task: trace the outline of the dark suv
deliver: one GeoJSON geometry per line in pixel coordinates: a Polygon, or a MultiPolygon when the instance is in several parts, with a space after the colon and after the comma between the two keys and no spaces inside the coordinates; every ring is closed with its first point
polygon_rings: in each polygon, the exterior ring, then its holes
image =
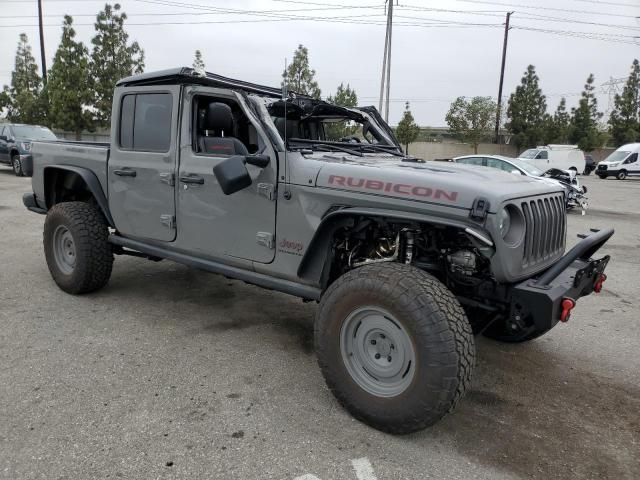
{"type": "Polygon", "coordinates": [[[5,124],[0,126],[0,162],[11,165],[16,176],[31,176],[33,171],[33,166],[31,152],[31,141],[54,140],[58,139],[48,128],[40,126],[21,124],[5,124]]]}

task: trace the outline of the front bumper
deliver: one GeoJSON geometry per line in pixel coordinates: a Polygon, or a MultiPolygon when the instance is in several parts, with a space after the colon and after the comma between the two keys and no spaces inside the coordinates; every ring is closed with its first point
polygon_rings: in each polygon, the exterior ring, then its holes
{"type": "Polygon", "coordinates": [[[576,301],[581,297],[591,294],[598,283],[603,278],[603,274],[609,260],[609,255],[598,259],[591,258],[595,253],[614,233],[613,228],[599,231],[595,231],[583,237],[581,241],[551,267],[536,277],[525,281],[513,287],[511,293],[510,323],[517,328],[528,329],[533,328],[537,331],[543,332],[548,330],[557,324],[561,319],[563,308],[562,304],[564,299],[570,299],[576,301]]]}
{"type": "Polygon", "coordinates": [[[595,171],[596,174],[601,177],[617,176],[618,173],[622,170],[619,166],[612,168],[607,165],[598,165],[598,166],[595,171]]]}

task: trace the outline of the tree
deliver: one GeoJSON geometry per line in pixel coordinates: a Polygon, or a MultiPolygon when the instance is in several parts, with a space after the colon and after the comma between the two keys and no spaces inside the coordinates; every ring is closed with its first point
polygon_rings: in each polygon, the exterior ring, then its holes
{"type": "MultiPolygon", "coordinates": [[[[342,82],[338,87],[335,95],[327,97],[327,102],[340,106],[347,107],[356,107],[358,103],[356,91],[352,89],[348,83],[346,88],[342,82]]],[[[342,122],[334,122],[325,126],[325,133],[328,140],[338,140],[342,138],[356,134],[358,128],[351,122],[340,121],[342,122]]]]}
{"type": "Polygon", "coordinates": [[[286,81],[287,88],[297,93],[310,96],[319,99],[321,95],[321,91],[315,79],[315,70],[311,69],[309,63],[308,49],[300,44],[294,54],[294,58],[290,65],[286,68],[282,75],[283,79],[283,86],[286,81]]]}
{"type": "Polygon", "coordinates": [[[630,74],[621,94],[616,94],[615,99],[614,108],[609,119],[610,133],[617,148],[623,144],[640,141],[640,63],[636,58],[632,64],[630,74]]]}
{"type": "Polygon", "coordinates": [[[419,135],[420,129],[414,120],[414,118],[410,110],[409,102],[406,102],[403,116],[398,125],[395,132],[398,139],[401,144],[405,145],[405,151],[408,155],[408,150],[409,144],[415,141],[419,135]]]}
{"type": "Polygon", "coordinates": [[[65,14],[61,42],[56,52],[49,76],[46,88],[50,105],[50,124],[54,127],[76,133],[76,139],[80,139],[80,135],[83,130],[93,130],[90,111],[86,108],[92,102],[92,92],[89,85],[89,61],[88,50],[83,43],[75,40],[76,33],[72,26],[73,20],[71,16],[65,14]]]}
{"type": "Polygon", "coordinates": [[[4,86],[0,101],[7,110],[7,120],[14,122],[36,124],[45,124],[47,106],[45,98],[42,94],[42,80],[38,73],[38,67],[33,56],[31,47],[28,42],[27,34],[21,33],[19,39],[18,47],[15,58],[15,63],[10,87],[4,86]]]}
{"type": "Polygon", "coordinates": [[[106,3],[104,10],[98,13],[95,25],[96,35],[92,38],[93,49],[90,62],[90,73],[91,85],[94,92],[94,103],[96,120],[99,126],[108,127],[110,120],[113,95],[113,90],[117,81],[124,77],[144,72],[144,52],[136,41],[128,45],[128,35],[124,28],[124,23],[127,17],[125,13],[118,13],[121,7],[117,3],[112,6],[106,3]]]}
{"type": "Polygon", "coordinates": [[[539,78],[536,73],[534,65],[529,65],[519,85],[509,98],[507,112],[508,121],[506,127],[513,136],[513,142],[518,148],[529,147],[536,147],[543,139],[545,114],[547,108],[546,99],[539,87],[539,78]]]}
{"type": "Polygon", "coordinates": [[[200,50],[195,50],[195,54],[193,63],[192,65],[195,70],[201,72],[205,72],[205,64],[202,58],[202,55],[200,50]]]}
{"type": "Polygon", "coordinates": [[[451,105],[445,119],[452,133],[458,137],[461,141],[472,144],[474,148],[474,153],[478,152],[478,144],[489,135],[491,130],[492,124],[496,114],[497,104],[489,97],[482,97],[478,96],[473,98],[469,101],[464,97],[458,97],[451,105]]]}
{"type": "Polygon", "coordinates": [[[578,145],[581,150],[589,152],[603,145],[605,138],[603,134],[598,129],[598,123],[602,116],[597,107],[597,100],[595,96],[594,75],[590,74],[585,85],[578,107],[572,109],[571,125],[569,131],[569,141],[578,145]]]}
{"type": "Polygon", "coordinates": [[[570,116],[566,108],[566,100],[563,96],[553,116],[549,115],[545,115],[544,126],[544,139],[543,143],[548,144],[564,144],[568,142],[568,137],[570,122],[570,116]]]}

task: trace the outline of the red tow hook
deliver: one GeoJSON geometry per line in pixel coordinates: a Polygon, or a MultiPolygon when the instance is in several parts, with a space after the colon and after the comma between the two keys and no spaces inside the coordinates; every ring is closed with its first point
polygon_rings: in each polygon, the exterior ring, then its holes
{"type": "Polygon", "coordinates": [[[560,322],[567,322],[569,319],[572,310],[576,304],[575,300],[568,298],[563,298],[561,304],[562,310],[560,318],[560,322]]]}
{"type": "Polygon", "coordinates": [[[603,287],[603,283],[605,282],[607,278],[606,274],[602,273],[600,273],[594,285],[593,289],[596,293],[600,293],[603,287]]]}

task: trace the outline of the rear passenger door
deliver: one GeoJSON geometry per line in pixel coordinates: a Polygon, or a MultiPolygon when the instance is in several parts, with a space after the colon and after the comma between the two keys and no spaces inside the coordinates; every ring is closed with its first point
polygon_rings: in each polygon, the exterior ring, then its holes
{"type": "Polygon", "coordinates": [[[176,167],[180,89],[178,85],[157,87],[139,87],[116,90],[112,115],[111,146],[108,170],[109,205],[117,229],[122,235],[161,241],[172,241],[176,238],[175,217],[175,171],[176,167]]]}

